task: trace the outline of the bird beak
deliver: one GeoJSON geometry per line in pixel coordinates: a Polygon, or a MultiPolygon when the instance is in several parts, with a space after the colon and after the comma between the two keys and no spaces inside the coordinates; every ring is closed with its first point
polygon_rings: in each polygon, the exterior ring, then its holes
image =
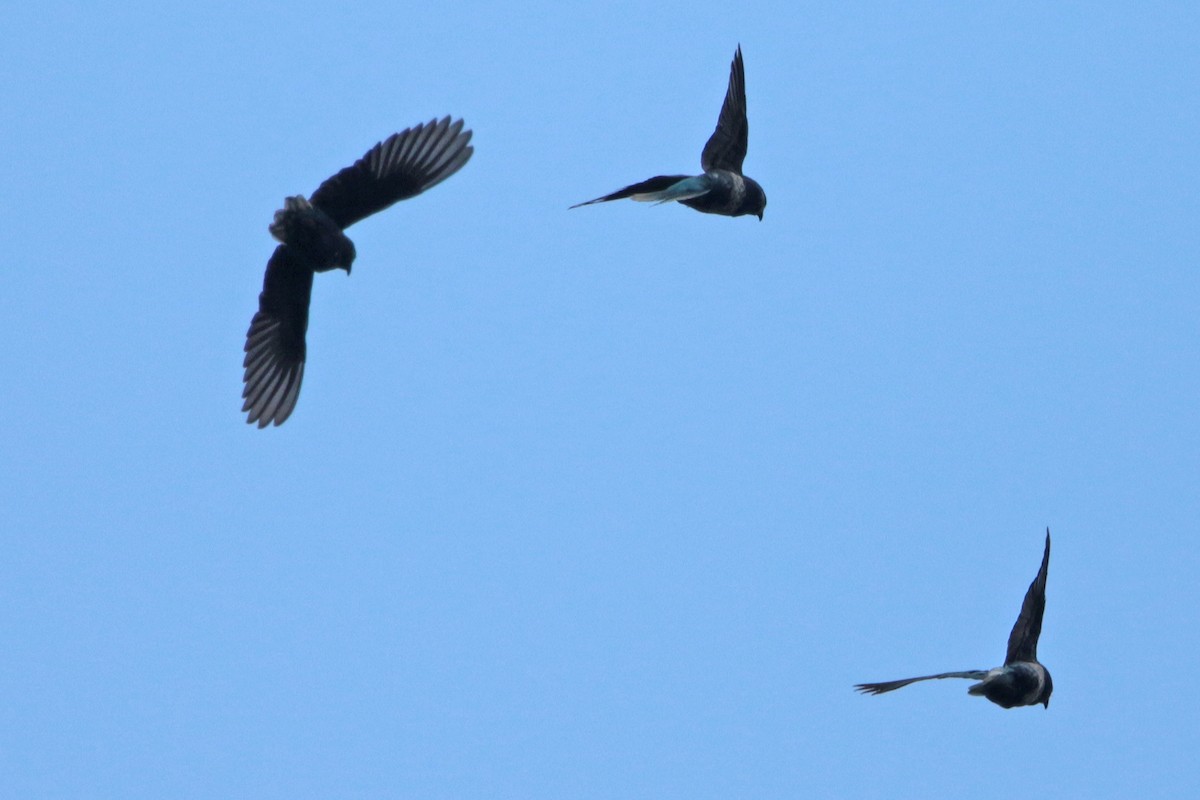
{"type": "Polygon", "coordinates": [[[1044,708],[1048,710],[1049,699],[1048,698],[1043,701],[1044,708]]]}

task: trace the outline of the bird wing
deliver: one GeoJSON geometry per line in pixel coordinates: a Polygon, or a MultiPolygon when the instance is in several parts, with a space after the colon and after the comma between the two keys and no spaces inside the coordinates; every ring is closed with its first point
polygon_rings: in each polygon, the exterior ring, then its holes
{"type": "Polygon", "coordinates": [[[474,153],[469,143],[473,131],[463,131],[463,119],[451,123],[448,115],[440,120],[423,123],[397,133],[378,143],[353,165],[342,170],[322,183],[310,199],[311,203],[330,217],[343,230],[353,224],[401,200],[417,195],[449,177],[462,167],[474,153]]]}
{"type": "Polygon", "coordinates": [[[1019,616],[1010,634],[1005,665],[1023,661],[1036,661],[1037,644],[1040,635],[1045,604],[1045,595],[1050,547],[1050,534],[1047,527],[1044,554],[1039,571],[1026,593],[1019,616]]]}
{"type": "Polygon", "coordinates": [[[673,185],[664,191],[636,194],[631,197],[636,201],[652,202],[656,205],[674,201],[681,202],[708,194],[713,189],[714,181],[708,174],[690,177],[673,185]]]}
{"type": "Polygon", "coordinates": [[[306,354],[305,338],[314,272],[289,245],[280,244],[269,260],[259,301],[259,309],[252,319],[245,342],[243,412],[249,412],[247,422],[262,428],[271,423],[281,425],[292,412],[296,404],[303,376],[306,354]]]}
{"type": "Polygon", "coordinates": [[[916,682],[936,679],[955,678],[961,678],[977,680],[982,680],[988,673],[984,670],[950,672],[932,675],[879,683],[858,684],[854,688],[858,691],[865,694],[876,695],[895,690],[916,682]]]}
{"type": "Polygon", "coordinates": [[[743,60],[739,44],[732,63],[728,88],[716,129],[702,150],[701,165],[704,170],[724,169],[740,174],[748,145],[748,128],[743,60]]]}
{"type": "Polygon", "coordinates": [[[607,195],[570,206],[570,208],[575,208],[596,203],[633,197],[661,192],[680,182],[693,177],[688,175],[668,175],[664,176],[657,176],[635,184],[630,185],[607,195]]]}

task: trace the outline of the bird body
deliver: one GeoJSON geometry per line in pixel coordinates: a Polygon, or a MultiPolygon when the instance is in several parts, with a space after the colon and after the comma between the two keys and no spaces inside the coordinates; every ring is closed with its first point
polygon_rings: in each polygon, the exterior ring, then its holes
{"type": "Polygon", "coordinates": [[[859,684],[855,688],[862,693],[876,695],[895,690],[916,682],[949,678],[963,678],[979,681],[968,688],[968,694],[983,697],[1004,708],[1042,704],[1046,709],[1054,686],[1049,672],[1037,659],[1037,645],[1040,635],[1045,603],[1045,593],[1050,551],[1050,534],[1047,528],[1043,558],[1037,575],[1027,590],[1019,616],[1010,634],[1004,665],[988,670],[974,670],[951,672],[878,683],[859,684]]]}
{"type": "Polygon", "coordinates": [[[675,201],[701,212],[729,216],[756,215],[761,221],[766,204],[765,192],[758,183],[742,174],[742,165],[747,151],[748,137],[743,59],[739,44],[731,66],[729,84],[716,129],[706,144],[701,156],[702,175],[669,175],[657,176],[594,199],[571,206],[572,208],[625,198],[658,204],[675,201]]]}
{"type": "Polygon", "coordinates": [[[284,208],[275,212],[274,220],[269,227],[270,232],[278,241],[295,249],[305,264],[318,273],[341,267],[349,274],[356,253],[353,243],[329,215],[314,206],[303,196],[286,197],[284,208]]]}
{"type": "Polygon", "coordinates": [[[712,170],[699,177],[703,177],[708,187],[706,191],[680,201],[685,205],[701,212],[735,217],[751,214],[761,217],[762,211],[766,203],[765,193],[757,182],[752,179],[728,170],[712,170]]]}
{"type": "Polygon", "coordinates": [[[343,233],[347,227],[402,200],[420,194],[458,171],[472,157],[471,130],[464,131],[462,119],[451,123],[449,116],[401,131],[376,144],[361,159],[323,182],[308,200],[300,195],[285,198],[284,208],[276,212],[268,231],[280,242],[268,262],[257,313],[253,316],[245,343],[243,411],[248,413],[247,422],[262,427],[284,423],[296,406],[306,362],[306,335],[314,273],[343,268],[349,274],[357,254],[353,242],[343,233]]]}
{"type": "Polygon", "coordinates": [[[1038,662],[1017,662],[989,670],[980,682],[968,687],[968,695],[983,696],[992,702],[1004,708],[1035,705],[1044,702],[1047,707],[1050,693],[1047,689],[1051,684],[1048,671],[1038,662]]]}

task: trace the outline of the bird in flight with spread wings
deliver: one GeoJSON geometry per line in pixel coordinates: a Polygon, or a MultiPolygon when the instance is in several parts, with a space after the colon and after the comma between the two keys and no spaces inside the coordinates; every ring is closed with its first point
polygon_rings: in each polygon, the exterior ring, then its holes
{"type": "Polygon", "coordinates": [[[281,424],[294,412],[305,368],[308,315],[314,273],[340,268],[349,274],[356,255],[355,247],[343,230],[399,201],[419,194],[456,173],[472,157],[471,130],[464,131],[462,119],[451,123],[449,116],[397,132],[370,149],[361,159],[323,182],[308,200],[301,195],[286,198],[284,208],[276,212],[269,232],[280,242],[268,262],[257,313],[252,318],[245,343],[243,411],[248,413],[247,422],[262,427],[281,424]]]}
{"type": "Polygon", "coordinates": [[[658,204],[675,201],[702,212],[736,217],[751,214],[762,220],[766,202],[765,192],[757,182],[741,173],[748,146],[748,129],[743,58],[739,44],[731,66],[729,84],[716,128],[701,153],[702,174],[696,176],[682,175],[661,175],[626,187],[609,194],[575,205],[570,208],[626,198],[658,204]]]}
{"type": "Polygon", "coordinates": [[[1018,619],[1010,634],[1004,665],[990,670],[975,670],[945,673],[886,682],[859,684],[855,688],[862,693],[876,695],[895,690],[919,681],[949,678],[963,678],[979,681],[967,689],[969,694],[983,697],[1005,708],[1042,704],[1046,709],[1053,689],[1050,673],[1037,659],[1037,647],[1042,625],[1048,564],[1050,553],[1050,533],[1047,527],[1044,553],[1039,571],[1026,593],[1018,619]]]}

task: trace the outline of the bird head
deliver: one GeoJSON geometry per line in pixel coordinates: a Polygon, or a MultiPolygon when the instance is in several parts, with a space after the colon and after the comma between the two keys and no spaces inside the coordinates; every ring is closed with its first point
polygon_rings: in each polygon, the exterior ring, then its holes
{"type": "Polygon", "coordinates": [[[356,250],[354,244],[348,237],[341,235],[341,241],[336,249],[336,253],[334,263],[336,267],[344,269],[348,276],[351,272],[352,265],[356,257],[356,250]]]}
{"type": "Polygon", "coordinates": [[[762,220],[767,201],[765,192],[757,182],[749,178],[744,178],[746,187],[746,194],[742,206],[743,210],[742,213],[753,214],[762,220]]]}
{"type": "Polygon", "coordinates": [[[320,265],[315,267],[317,271],[324,271],[334,269],[343,269],[350,275],[352,265],[356,257],[356,249],[351,239],[347,236],[330,221],[328,225],[322,225],[318,228],[319,234],[319,239],[313,242],[309,252],[315,255],[314,260],[320,265]]]}
{"type": "Polygon", "coordinates": [[[1039,697],[1037,702],[1041,702],[1044,706],[1044,708],[1048,709],[1049,700],[1053,690],[1053,683],[1049,671],[1045,670],[1045,682],[1042,693],[1039,697]]]}

